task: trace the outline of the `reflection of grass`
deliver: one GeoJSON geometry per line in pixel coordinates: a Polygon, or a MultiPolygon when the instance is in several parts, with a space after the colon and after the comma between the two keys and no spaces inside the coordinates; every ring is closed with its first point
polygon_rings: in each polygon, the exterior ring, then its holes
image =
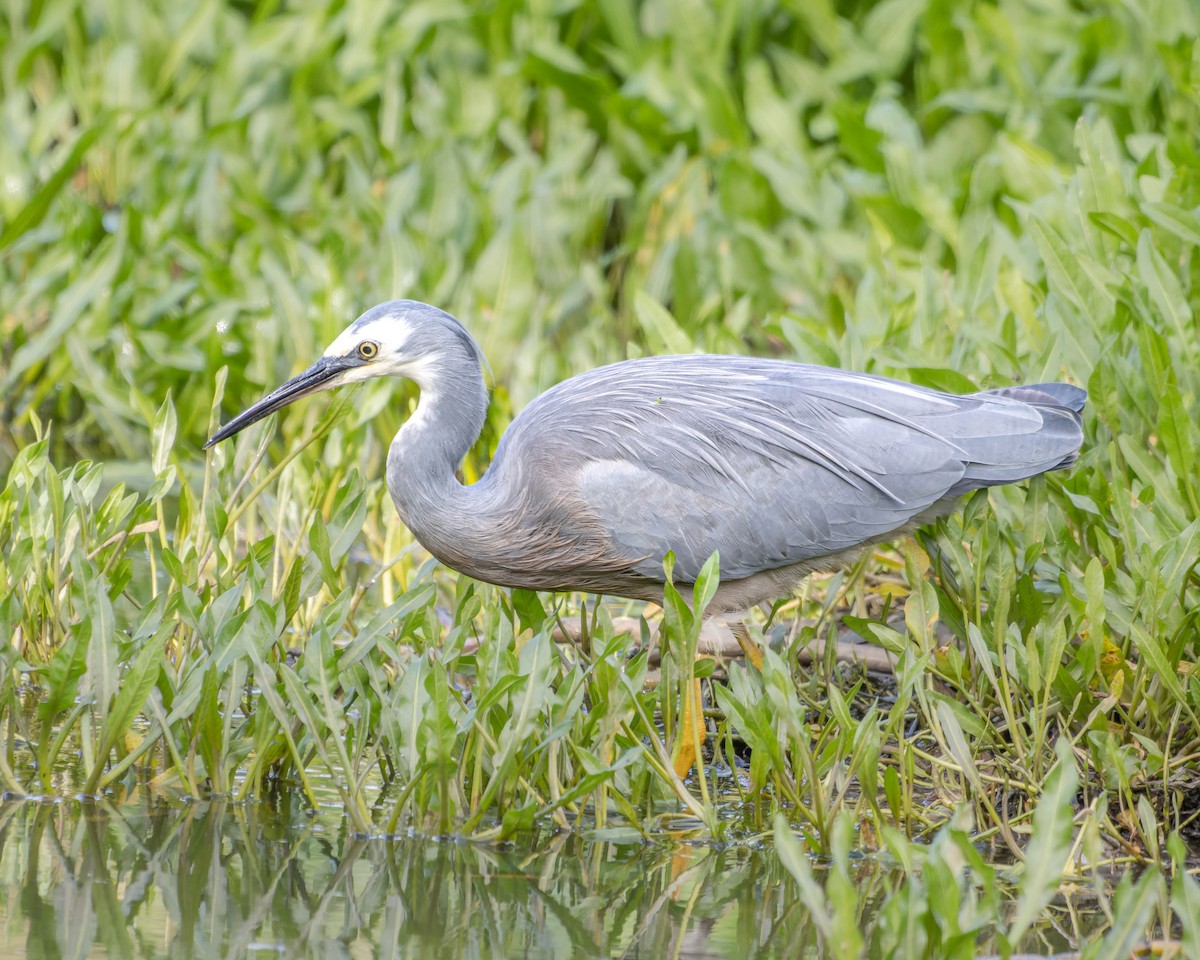
{"type": "MultiPolygon", "coordinates": [[[[653,834],[680,806],[715,833],[767,830],[779,808],[819,851],[848,817],[869,847],[893,829],[924,839],[966,807],[975,839],[1022,850],[1051,772],[1069,766],[1079,783],[1056,816],[1074,812],[1069,869],[1183,856],[1180,838],[1196,838],[1200,547],[1198,267],[1200,186],[1191,4],[961,6],[894,0],[838,16],[819,4],[800,13],[583,3],[562,14],[354,4],[247,14],[243,6],[184,2],[163,13],[112,0],[64,1],[0,23],[5,37],[2,264],[0,594],[6,751],[0,757],[5,789],[47,791],[69,743],[91,792],[145,779],[168,793],[249,795],[332,770],[356,830],[402,825],[503,836],[546,818],[570,825],[579,815],[653,834]],[[875,703],[829,659],[801,671],[789,645],[768,648],[761,671],[734,665],[719,683],[684,656],[668,657],[653,690],[598,606],[587,644],[566,650],[525,624],[548,599],[513,597],[430,566],[396,519],[381,483],[385,448],[406,410],[378,383],[349,399],[305,402],[205,460],[198,449],[213,423],[306,363],[361,307],[400,294],[432,300],[464,317],[486,348],[498,381],[492,419],[463,473],[478,477],[510,413],[556,379],[628,353],[699,349],[777,354],[883,373],[951,389],[1065,377],[1091,389],[1085,452],[1073,472],[973,499],[933,535],[809,592],[789,609],[828,628],[841,610],[876,610],[869,582],[881,565],[908,631],[853,621],[898,658],[895,698],[875,703]],[[743,807],[672,774],[680,695],[702,677],[711,721],[708,762],[749,757],[743,807]]],[[[684,612],[670,612],[676,654],[695,642],[684,612]]]]}
{"type": "MultiPolygon", "coordinates": [[[[790,851],[780,858],[767,845],[648,844],[607,831],[532,830],[510,845],[405,838],[393,843],[339,836],[338,816],[326,811],[310,819],[281,801],[279,805],[200,802],[178,810],[162,804],[30,804],[0,803],[9,883],[0,888],[0,906],[10,944],[24,940],[27,954],[55,953],[56,935],[70,929],[79,955],[90,955],[101,944],[122,956],[160,956],[169,949],[207,942],[213,956],[252,957],[266,941],[281,947],[337,942],[350,957],[396,949],[404,956],[704,956],[805,957],[849,955],[845,947],[866,942],[873,956],[938,956],[972,958],[999,950],[1004,941],[988,929],[1016,892],[1001,874],[986,866],[958,824],[917,854],[920,862],[851,857],[849,829],[837,832],[833,862],[801,866],[802,878],[790,875],[790,851]],[[813,898],[819,882],[830,893],[828,903],[813,898]],[[973,864],[970,880],[962,881],[962,863],[973,864]]],[[[1106,921],[1101,904],[1088,889],[1072,889],[1058,898],[1037,925],[1014,944],[1040,954],[1086,938],[1106,921]]]]}

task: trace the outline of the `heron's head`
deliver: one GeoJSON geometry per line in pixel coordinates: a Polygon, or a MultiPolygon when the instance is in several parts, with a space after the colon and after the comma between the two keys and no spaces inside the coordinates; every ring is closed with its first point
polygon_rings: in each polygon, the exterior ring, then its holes
{"type": "Polygon", "coordinates": [[[221,427],[205,444],[206,449],[299,399],[320,391],[381,376],[398,376],[414,380],[423,388],[430,388],[435,368],[444,377],[456,370],[468,369],[477,377],[483,358],[479,348],[464,327],[452,316],[432,306],[415,301],[397,300],[381,304],[365,312],[334,340],[323,356],[303,372],[292,378],[221,427]]]}

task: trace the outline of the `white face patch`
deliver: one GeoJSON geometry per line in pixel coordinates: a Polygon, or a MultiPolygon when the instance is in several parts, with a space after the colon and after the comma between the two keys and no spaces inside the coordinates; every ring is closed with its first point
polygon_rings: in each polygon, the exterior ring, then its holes
{"type": "Polygon", "coordinates": [[[403,314],[385,314],[365,321],[361,317],[353,323],[334,340],[324,353],[325,357],[359,356],[360,345],[367,341],[378,345],[377,353],[370,361],[346,371],[337,378],[337,385],[359,382],[382,376],[397,376],[410,379],[426,390],[433,361],[429,355],[415,357],[405,354],[405,347],[413,330],[412,325],[403,314]]]}
{"type": "Polygon", "coordinates": [[[361,317],[353,323],[334,340],[323,354],[327,357],[345,356],[357,353],[360,343],[369,340],[379,344],[379,359],[397,355],[409,336],[412,327],[404,316],[393,314],[388,314],[364,322],[361,317]]]}

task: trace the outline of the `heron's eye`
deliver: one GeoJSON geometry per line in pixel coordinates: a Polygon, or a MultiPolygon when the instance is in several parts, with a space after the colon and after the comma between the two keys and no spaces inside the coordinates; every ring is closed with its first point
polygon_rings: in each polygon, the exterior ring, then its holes
{"type": "Polygon", "coordinates": [[[378,355],[379,349],[379,344],[373,341],[363,341],[358,346],[357,351],[360,357],[365,360],[369,360],[373,359],[378,355]]]}

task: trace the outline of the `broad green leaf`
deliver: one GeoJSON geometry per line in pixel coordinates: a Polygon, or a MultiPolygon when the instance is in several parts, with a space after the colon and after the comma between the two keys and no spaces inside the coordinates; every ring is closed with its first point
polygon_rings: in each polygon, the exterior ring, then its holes
{"type": "Polygon", "coordinates": [[[1138,241],[1138,231],[1135,225],[1127,219],[1109,212],[1092,212],[1088,214],[1089,220],[1130,247],[1136,248],[1138,241]]]}
{"type": "Polygon", "coordinates": [[[163,658],[162,637],[156,635],[142,646],[136,659],[126,674],[109,710],[105,730],[105,749],[110,749],[119,743],[140,713],[144,710],[149,693],[157,685],[163,658]]]}
{"type": "MultiPolygon", "coordinates": [[[[116,647],[116,625],[113,607],[103,581],[98,579],[90,582],[88,602],[90,628],[90,640],[88,644],[86,681],[95,707],[102,717],[107,713],[110,703],[118,688],[119,680],[117,671],[118,655],[116,647]]],[[[85,573],[82,565],[75,565],[77,578],[84,579],[91,574],[85,573]]]]}
{"type": "Polygon", "coordinates": [[[696,580],[693,590],[693,612],[696,619],[701,619],[705,610],[718,590],[720,581],[719,570],[719,557],[716,551],[706,560],[696,580]]]}
{"type": "Polygon", "coordinates": [[[1101,939],[1086,950],[1084,956],[1091,960],[1123,960],[1133,954],[1135,945],[1144,940],[1149,921],[1161,897],[1163,883],[1161,874],[1155,870],[1148,870],[1134,883],[1132,873],[1125,874],[1114,899],[1114,913],[1111,926],[1101,939]]]}
{"type": "Polygon", "coordinates": [[[797,884],[801,900],[827,944],[833,933],[833,919],[829,910],[824,891],[816,880],[808,857],[782,814],[776,813],[773,822],[773,834],[776,852],[782,864],[797,884]]]}
{"type": "Polygon", "coordinates": [[[694,351],[691,340],[664,307],[644,292],[639,291],[636,295],[634,303],[634,312],[647,336],[656,347],[656,352],[675,354],[686,354],[694,351]]]}
{"type": "Polygon", "coordinates": [[[512,596],[514,609],[518,616],[521,630],[529,629],[535,633],[540,630],[547,616],[546,610],[536,592],[522,589],[513,589],[512,596]]]}
{"type": "Polygon", "coordinates": [[[111,121],[109,116],[101,115],[79,135],[62,161],[16,217],[11,220],[0,233],[0,249],[6,248],[22,235],[40,224],[50,210],[53,202],[74,175],[84,158],[99,138],[109,130],[111,121]]]}
{"type": "Polygon", "coordinates": [[[1137,247],[1137,262],[1139,274],[1155,306],[1177,338],[1176,349],[1187,355],[1195,355],[1194,339],[1193,314],[1179,281],[1162,256],[1154,247],[1149,230],[1143,230],[1140,236],[1137,247]]]}
{"type": "Polygon", "coordinates": [[[978,795],[983,793],[982,783],[969,746],[958,718],[948,702],[939,699],[936,708],[937,717],[947,748],[959,766],[971,787],[978,795]]]}
{"type": "Polygon", "coordinates": [[[1194,723],[1200,726],[1200,718],[1197,718],[1189,705],[1189,701],[1179,679],[1177,666],[1168,661],[1164,640],[1153,635],[1137,624],[1132,624],[1131,635],[1140,656],[1146,661],[1152,676],[1162,684],[1175,703],[1183,705],[1192,717],[1194,723]]]}
{"type": "Polygon", "coordinates": [[[161,474],[167,467],[175,438],[177,426],[176,413],[169,391],[157,413],[152,431],[151,456],[151,465],[155,474],[161,474]]]}
{"type": "Polygon", "coordinates": [[[1090,324],[1096,324],[1105,320],[1111,315],[1114,302],[1112,294],[1094,279],[1093,272],[1085,262],[1089,257],[1080,250],[1071,247],[1053,227],[1034,216],[1030,221],[1030,229],[1043,259],[1051,289],[1059,292],[1071,303],[1082,311],[1090,324]]]}
{"type": "Polygon", "coordinates": [[[1058,891],[1072,839],[1078,775],[1073,754],[1064,738],[1057,740],[1057,761],[1044,783],[1035,808],[1031,838],[1025,849],[1025,856],[1019,882],[1019,895],[1014,915],[1007,933],[1009,943],[1017,943],[1058,891]]]}
{"type": "Polygon", "coordinates": [[[1200,246],[1200,214],[1193,210],[1186,210],[1170,203],[1149,201],[1142,204],[1142,210],[1150,219],[1190,245],[1200,246]]]}

